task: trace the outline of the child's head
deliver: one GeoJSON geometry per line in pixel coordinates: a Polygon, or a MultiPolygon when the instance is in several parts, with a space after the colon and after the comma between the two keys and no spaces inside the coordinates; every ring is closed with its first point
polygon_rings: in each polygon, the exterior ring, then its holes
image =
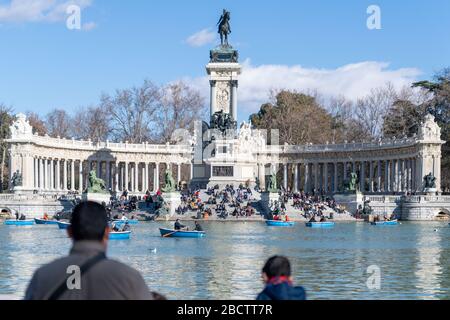
{"type": "Polygon", "coordinates": [[[286,277],[291,278],[291,268],[289,260],[285,257],[281,256],[274,256],[267,261],[262,270],[262,275],[264,282],[268,283],[271,279],[279,277],[286,277]]]}

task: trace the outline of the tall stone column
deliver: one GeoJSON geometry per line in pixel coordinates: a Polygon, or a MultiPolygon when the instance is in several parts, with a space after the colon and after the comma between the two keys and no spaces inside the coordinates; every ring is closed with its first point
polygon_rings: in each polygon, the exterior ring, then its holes
{"type": "Polygon", "coordinates": [[[44,188],[44,176],[43,174],[44,170],[43,166],[44,167],[43,159],[42,158],[38,158],[39,172],[39,190],[43,190],[44,188]]]}
{"type": "Polygon", "coordinates": [[[333,178],[334,176],[333,187],[333,193],[338,193],[338,163],[336,162],[334,162],[334,174],[333,178]]]}
{"type": "Polygon", "coordinates": [[[231,109],[232,116],[234,121],[238,122],[237,105],[237,99],[238,85],[238,81],[234,80],[235,81],[231,81],[232,92],[231,109]]]}
{"type": "Polygon", "coordinates": [[[412,191],[415,191],[417,189],[416,172],[416,161],[413,157],[411,160],[411,171],[412,171],[411,175],[412,183],[412,188],[411,186],[412,191]]]}
{"type": "Polygon", "coordinates": [[[49,173],[48,166],[48,159],[44,159],[44,190],[47,191],[48,191],[49,184],[48,171],[49,173]]]}
{"type": "Polygon", "coordinates": [[[323,181],[322,187],[323,185],[323,192],[328,193],[328,163],[324,163],[323,166],[323,170],[322,172],[323,176],[322,183],[323,181]]]}
{"type": "Polygon", "coordinates": [[[114,164],[114,192],[119,192],[119,162],[116,161],[114,164]]]}
{"type": "Polygon", "coordinates": [[[73,191],[75,191],[75,161],[73,160],[71,160],[71,186],[70,190],[73,191]]]}
{"type": "Polygon", "coordinates": [[[366,170],[366,166],[365,161],[361,161],[360,176],[360,191],[364,193],[366,191],[365,186],[365,182],[366,176],[365,172],[366,170]]]}
{"type": "Polygon", "coordinates": [[[50,162],[50,189],[53,191],[55,188],[55,163],[53,159],[51,159],[50,162]]]}
{"type": "Polygon", "coordinates": [[[377,191],[379,194],[382,190],[382,161],[380,160],[378,160],[377,165],[377,191]]]}
{"type": "Polygon", "coordinates": [[[371,160],[369,163],[369,192],[374,192],[374,162],[371,160]]]}
{"type": "Polygon", "coordinates": [[[298,163],[294,163],[294,190],[292,191],[297,192],[299,191],[299,165],[298,163]]]}
{"type": "Polygon", "coordinates": [[[68,160],[66,159],[64,159],[63,170],[63,190],[66,191],[68,190],[68,160]]]}
{"type": "Polygon", "coordinates": [[[178,163],[177,166],[177,180],[178,186],[182,180],[181,177],[181,163],[178,163]]]}
{"type": "Polygon", "coordinates": [[[79,161],[79,192],[82,193],[84,189],[84,181],[83,176],[84,172],[83,165],[83,161],[81,158],[79,161]]]}
{"type": "Polygon", "coordinates": [[[389,185],[390,181],[389,177],[390,173],[389,167],[390,163],[389,160],[385,160],[385,168],[384,175],[385,173],[384,184],[384,192],[389,192],[390,190],[389,185]]]}
{"type": "Polygon", "coordinates": [[[60,163],[61,159],[57,159],[56,162],[56,190],[59,191],[61,190],[61,170],[60,163]]]}
{"type": "Polygon", "coordinates": [[[216,81],[212,80],[210,82],[210,116],[214,115],[214,114],[217,110],[217,101],[216,85],[216,81]]]}
{"type": "Polygon", "coordinates": [[[288,190],[288,163],[284,163],[286,164],[283,164],[283,186],[286,191],[288,190]]]}
{"type": "Polygon", "coordinates": [[[348,179],[347,166],[347,162],[344,162],[343,165],[343,181],[344,181],[348,179]]]}
{"type": "Polygon", "coordinates": [[[110,189],[111,187],[111,162],[107,160],[105,163],[105,167],[106,175],[105,179],[106,181],[107,189],[110,189]]]}
{"type": "Polygon", "coordinates": [[[134,185],[135,183],[134,190],[135,192],[139,192],[139,163],[137,162],[135,162],[134,168],[135,166],[134,173],[134,185]]]}
{"type": "Polygon", "coordinates": [[[36,190],[38,187],[38,169],[37,158],[34,158],[34,163],[33,161],[34,169],[34,187],[32,187],[36,190]]]}
{"type": "Polygon", "coordinates": [[[124,166],[125,174],[124,172],[125,176],[124,182],[125,190],[126,190],[130,191],[129,184],[129,163],[127,162],[125,162],[124,166]]]}
{"type": "Polygon", "coordinates": [[[317,192],[319,188],[319,182],[318,184],[319,178],[319,163],[315,162],[313,166],[314,168],[314,190],[312,190],[317,192]]]}
{"type": "Polygon", "coordinates": [[[309,163],[305,163],[304,168],[304,188],[305,192],[310,192],[309,186],[310,184],[310,174],[309,167],[310,167],[309,163]]]}
{"type": "Polygon", "coordinates": [[[159,176],[159,169],[160,165],[159,163],[155,163],[155,167],[154,182],[154,186],[155,192],[159,190],[160,189],[159,176]]]}

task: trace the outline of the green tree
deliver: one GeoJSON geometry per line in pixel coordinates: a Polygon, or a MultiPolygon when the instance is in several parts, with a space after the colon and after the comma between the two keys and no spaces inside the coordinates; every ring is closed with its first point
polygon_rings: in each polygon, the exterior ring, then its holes
{"type": "Polygon", "coordinates": [[[328,142],[338,141],[342,139],[342,135],[343,125],[338,117],[334,117],[317,102],[315,98],[304,94],[290,91],[282,91],[276,94],[274,103],[267,103],[262,105],[259,112],[250,116],[250,120],[253,126],[257,128],[271,130],[279,130],[280,142],[282,144],[286,143],[294,145],[310,143],[317,144],[322,144],[328,142]]]}

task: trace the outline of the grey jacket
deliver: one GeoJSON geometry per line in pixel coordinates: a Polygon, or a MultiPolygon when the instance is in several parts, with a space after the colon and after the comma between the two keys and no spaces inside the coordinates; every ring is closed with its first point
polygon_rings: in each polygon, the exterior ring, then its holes
{"type": "MultiPolygon", "coordinates": [[[[66,290],[64,294],[61,295],[60,300],[152,300],[153,296],[139,272],[134,269],[114,260],[106,259],[96,264],[81,277],[81,289],[66,290]]],[[[67,273],[68,267],[74,265],[81,267],[86,261],[102,252],[105,252],[105,246],[99,242],[85,241],[75,242],[69,256],[62,258],[42,267],[36,271],[26,291],[25,300],[47,300],[58,286],[74,273],[67,273]]]]}

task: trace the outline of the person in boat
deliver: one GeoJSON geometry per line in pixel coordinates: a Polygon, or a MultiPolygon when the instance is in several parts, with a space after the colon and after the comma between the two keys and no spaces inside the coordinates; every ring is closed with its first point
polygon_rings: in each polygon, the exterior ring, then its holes
{"type": "Polygon", "coordinates": [[[154,296],[140,273],[136,270],[120,262],[110,259],[106,256],[110,230],[108,223],[106,211],[100,204],[93,202],[82,202],[74,208],[70,226],[67,231],[73,242],[72,248],[68,256],[59,259],[38,269],[34,274],[26,290],[25,300],[153,300],[154,296]],[[82,285],[80,289],[68,290],[67,281],[71,274],[66,274],[69,266],[79,266],[82,285]]]}
{"type": "Polygon", "coordinates": [[[116,223],[112,223],[111,228],[112,231],[115,232],[119,232],[120,230],[116,223]]]}
{"type": "Polygon", "coordinates": [[[194,230],[199,232],[203,232],[204,231],[202,227],[201,226],[198,221],[195,221],[195,228],[194,230]]]}
{"type": "Polygon", "coordinates": [[[293,280],[291,274],[291,266],[289,261],[286,257],[280,256],[274,256],[267,261],[262,270],[262,277],[265,284],[264,290],[257,296],[257,300],[306,300],[306,293],[303,287],[293,285],[293,280]]]}
{"type": "Polygon", "coordinates": [[[187,227],[181,224],[179,219],[177,219],[174,225],[174,230],[178,230],[176,231],[183,230],[187,230],[187,227]]]}
{"type": "Polygon", "coordinates": [[[310,223],[314,223],[317,222],[316,219],[315,213],[309,221],[310,223]]]}
{"type": "Polygon", "coordinates": [[[20,217],[18,212],[15,213],[16,220],[19,220],[20,217]]]}
{"type": "Polygon", "coordinates": [[[123,232],[127,232],[131,230],[131,228],[128,221],[127,221],[122,228],[121,232],[122,231],[123,232]]]}
{"type": "Polygon", "coordinates": [[[320,220],[321,223],[326,222],[327,222],[327,220],[325,216],[322,216],[320,220]]]}
{"type": "Polygon", "coordinates": [[[47,213],[44,213],[43,220],[48,221],[49,219],[49,217],[47,213]]]}
{"type": "Polygon", "coordinates": [[[19,219],[21,221],[25,221],[26,220],[26,216],[23,214],[22,214],[19,219]]]}

